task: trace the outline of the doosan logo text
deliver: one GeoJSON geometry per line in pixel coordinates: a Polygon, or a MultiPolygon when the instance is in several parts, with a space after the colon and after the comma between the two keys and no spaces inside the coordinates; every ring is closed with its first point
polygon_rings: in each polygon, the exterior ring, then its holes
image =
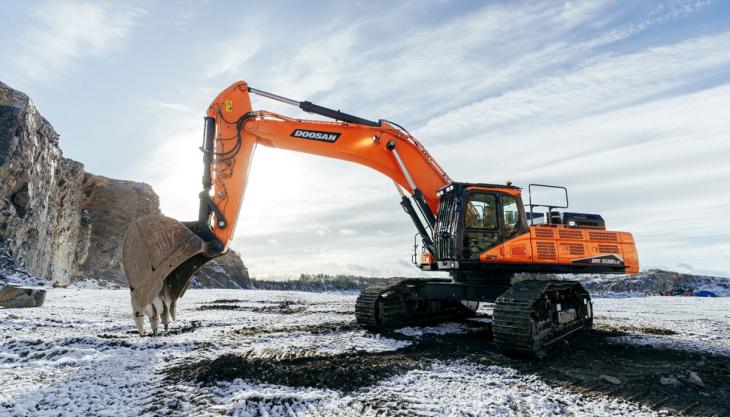
{"type": "Polygon", "coordinates": [[[297,129],[292,132],[290,136],[300,138],[320,141],[332,143],[338,139],[341,134],[337,132],[331,132],[308,130],[297,129]]]}

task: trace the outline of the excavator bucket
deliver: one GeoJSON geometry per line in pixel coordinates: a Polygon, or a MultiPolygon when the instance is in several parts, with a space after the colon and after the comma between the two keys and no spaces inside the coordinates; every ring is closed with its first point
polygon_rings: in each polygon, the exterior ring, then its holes
{"type": "Polygon", "coordinates": [[[182,223],[168,217],[157,215],[148,215],[139,218],[129,225],[123,242],[123,265],[130,289],[133,309],[140,313],[158,297],[164,294],[170,302],[169,306],[171,315],[174,320],[176,300],[182,296],[187,288],[193,274],[204,264],[211,259],[204,255],[207,244],[182,223]]]}

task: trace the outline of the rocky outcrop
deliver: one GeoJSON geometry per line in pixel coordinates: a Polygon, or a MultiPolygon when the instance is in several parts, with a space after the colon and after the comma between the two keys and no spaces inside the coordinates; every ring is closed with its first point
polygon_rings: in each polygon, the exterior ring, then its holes
{"type": "Polygon", "coordinates": [[[681,273],[654,269],[650,269],[633,276],[597,276],[585,277],[580,280],[592,294],[605,296],[618,295],[630,295],[634,296],[649,295],[663,295],[667,291],[671,292],[676,289],[695,291],[703,290],[712,292],[719,296],[730,296],[730,278],[707,276],[681,273]]]}
{"type": "Polygon", "coordinates": [[[81,214],[79,208],[79,191],[84,175],[83,166],[79,163],[62,157],[58,144],[59,137],[48,121],[41,116],[27,96],[0,83],[0,243],[12,253],[16,259],[29,273],[55,281],[68,281],[73,272],[73,264],[81,214]]]}
{"type": "Polygon", "coordinates": [[[147,214],[159,214],[159,198],[148,184],[111,179],[86,173],[84,176],[79,205],[81,212],[78,243],[76,247],[73,280],[89,277],[122,284],[126,283],[121,263],[123,238],[128,224],[137,218],[147,214]]]}
{"type": "Polygon", "coordinates": [[[193,288],[233,288],[248,289],[253,288],[248,271],[237,252],[231,250],[223,256],[215,259],[203,266],[193,278],[192,285],[193,288]]]}
{"type": "MultiPolygon", "coordinates": [[[[111,179],[84,172],[82,164],[63,157],[59,144],[59,136],[26,95],[0,83],[0,250],[10,253],[14,263],[13,268],[50,281],[56,286],[65,286],[75,281],[87,279],[126,285],[121,263],[121,245],[127,225],[139,216],[160,212],[158,197],[148,184],[111,179]]],[[[232,253],[211,262],[199,272],[196,281],[198,286],[225,288],[250,288],[247,270],[238,256],[232,253]]]]}

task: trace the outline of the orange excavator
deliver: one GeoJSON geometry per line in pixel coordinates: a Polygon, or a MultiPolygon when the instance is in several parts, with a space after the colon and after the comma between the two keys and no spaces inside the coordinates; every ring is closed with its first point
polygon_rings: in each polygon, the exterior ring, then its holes
{"type": "Polygon", "coordinates": [[[401,198],[400,203],[418,231],[413,262],[424,271],[447,271],[451,278],[392,280],[363,289],[356,302],[356,321],[367,329],[380,330],[458,319],[473,315],[480,302],[494,302],[493,333],[497,348],[509,355],[544,356],[556,342],[592,326],[593,314],[590,296],[578,281],[514,278],[514,273],[638,273],[639,263],[633,237],[628,232],[607,231],[601,215],[556,211],[567,206],[567,189],[552,187],[565,193],[565,205],[532,203],[532,191],[541,186],[530,184],[529,212],[523,203],[521,189],[512,185],[454,182],[416,138],[398,124],[385,120],[373,121],[307,102],[300,102],[250,87],[241,80],[222,91],[211,103],[204,121],[202,193],[197,221],[182,223],[167,217],[155,215],[142,216],[129,226],[123,245],[123,265],[130,286],[134,318],[142,335],[144,315],[148,316],[154,334],[161,319],[166,330],[171,316],[174,320],[176,302],[184,293],[194,273],[209,260],[225,254],[233,235],[248,180],[249,167],[257,144],[345,160],[369,167],[392,179],[401,198]],[[302,120],[267,111],[253,111],[249,95],[254,94],[279,101],[335,121],[302,120]],[[535,213],[535,206],[547,211],[535,213]]]}

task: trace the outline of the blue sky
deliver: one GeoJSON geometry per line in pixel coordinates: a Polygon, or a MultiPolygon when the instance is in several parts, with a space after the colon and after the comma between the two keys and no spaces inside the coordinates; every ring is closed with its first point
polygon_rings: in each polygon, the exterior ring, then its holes
{"type": "MultiPolygon", "coordinates": [[[[340,109],[372,119],[386,118],[403,124],[423,142],[454,179],[467,181],[562,184],[570,189],[572,210],[603,213],[609,228],[634,232],[643,266],[730,276],[730,93],[730,2],[697,1],[479,2],[463,1],[353,2],[141,2],[30,1],[5,3],[0,18],[0,80],[29,94],[60,134],[63,154],[84,163],[88,171],[105,176],[149,182],[160,195],[163,213],[183,220],[195,217],[201,170],[199,148],[204,110],[219,90],[242,78],[254,87],[340,109]]],[[[293,276],[303,272],[317,272],[386,275],[418,275],[409,262],[414,228],[399,206],[397,194],[390,180],[359,166],[259,147],[233,246],[256,276],[293,276]]],[[[306,117],[294,109],[256,98],[253,107],[306,117]]]]}

